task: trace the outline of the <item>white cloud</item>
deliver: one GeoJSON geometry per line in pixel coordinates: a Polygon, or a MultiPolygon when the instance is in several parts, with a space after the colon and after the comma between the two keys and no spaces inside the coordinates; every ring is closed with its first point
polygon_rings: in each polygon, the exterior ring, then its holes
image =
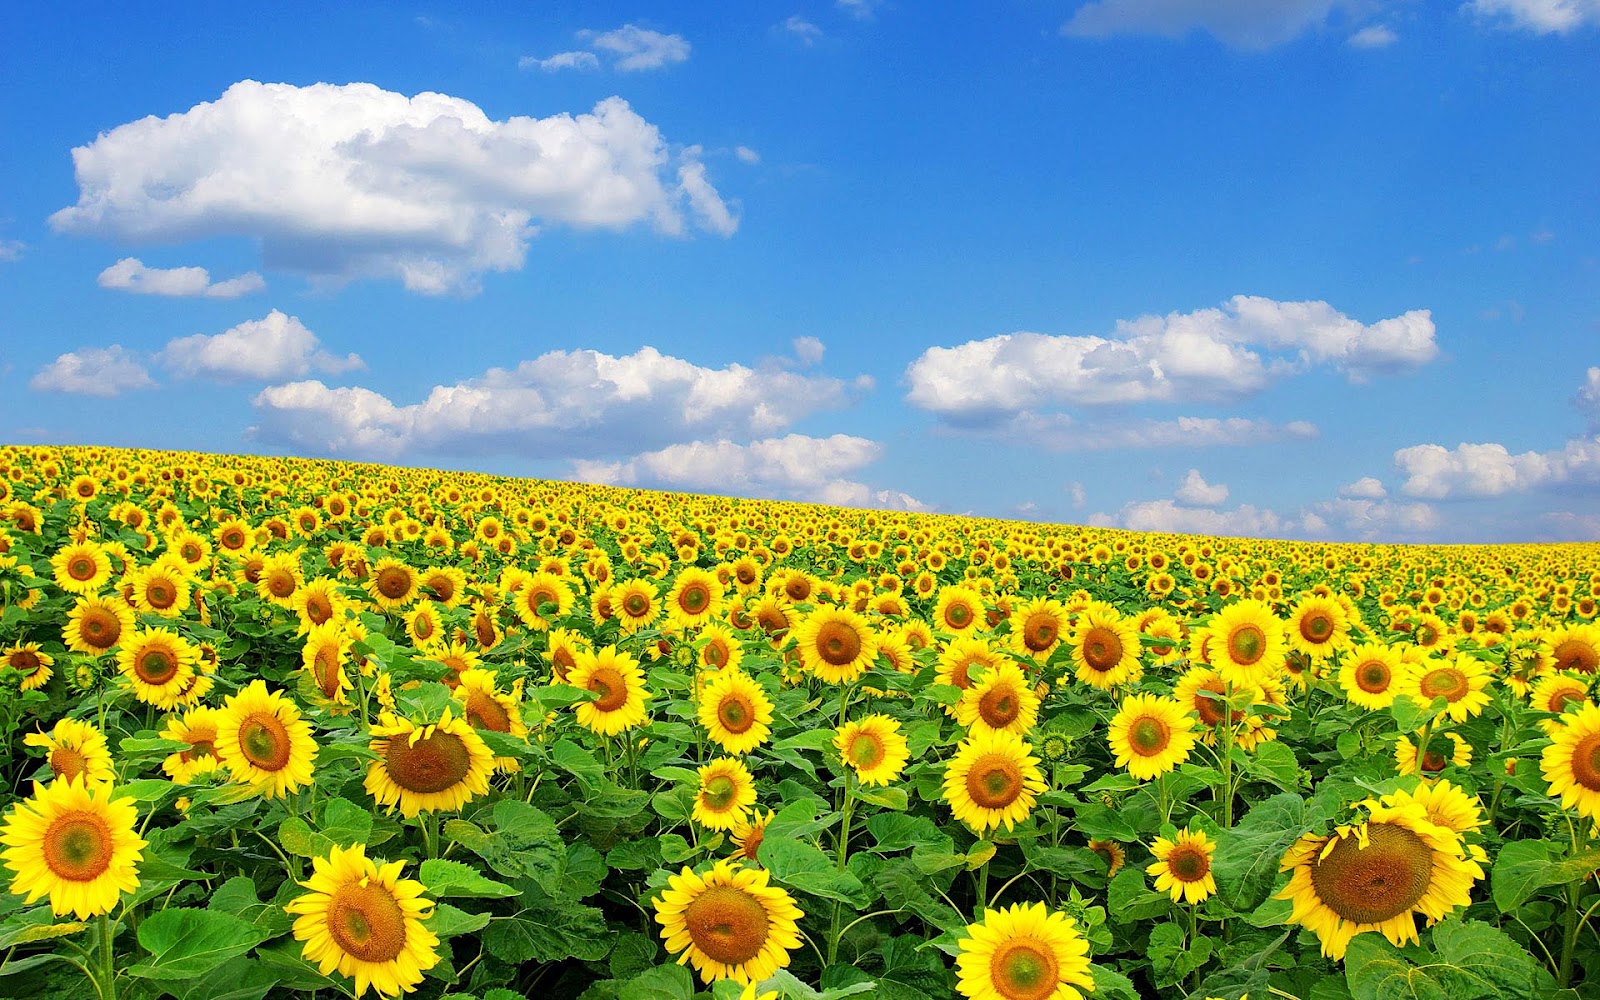
{"type": "Polygon", "coordinates": [[[1588,24],[1600,24],[1600,0],[1470,0],[1462,8],[1499,26],[1526,30],[1538,34],[1566,34],[1588,24]]]}
{"type": "Polygon", "coordinates": [[[259,274],[252,271],[221,282],[212,282],[208,270],[202,267],[148,268],[138,258],[127,257],[101,271],[97,280],[100,287],[144,294],[181,297],[199,297],[230,299],[257,292],[265,288],[265,282],[259,274]]]}
{"type": "Polygon", "coordinates": [[[1492,497],[1567,484],[1582,485],[1600,484],[1600,437],[1571,439],[1560,449],[1547,452],[1530,451],[1514,455],[1503,445],[1496,443],[1462,443],[1451,449],[1432,443],[1402,448],[1394,453],[1395,466],[1408,477],[1400,489],[1407,495],[1435,499],[1455,497],[1492,497]]]}
{"type": "Polygon", "coordinates": [[[1321,533],[1321,519],[1309,514],[1289,517],[1245,503],[1231,510],[1181,506],[1172,500],[1127,502],[1116,515],[1096,514],[1090,518],[1090,524],[1138,531],[1242,537],[1267,538],[1301,537],[1321,533]]]}
{"type": "Polygon", "coordinates": [[[208,378],[223,381],[268,381],[305,376],[314,370],[331,374],[337,374],[366,367],[356,353],[339,358],[322,351],[318,338],[296,318],[274,309],[264,319],[243,322],[220,334],[209,336],[201,334],[171,340],[157,357],[159,362],[175,374],[187,378],[208,378]]]}
{"type": "Polygon", "coordinates": [[[112,398],[125,391],[152,388],[156,384],[134,354],[115,344],[105,348],[86,348],[62,354],[31,377],[29,387],[36,391],[112,398]]]}
{"type": "Polygon", "coordinates": [[[1359,30],[1347,39],[1347,44],[1355,48],[1370,49],[1376,49],[1388,47],[1398,41],[1399,35],[1386,25],[1370,25],[1359,30]]]}
{"type": "Polygon", "coordinates": [[[403,406],[364,388],[334,389],[315,379],[266,388],[252,400],[261,418],[254,435],[324,454],[391,458],[403,452],[477,451],[545,458],[626,455],[695,438],[730,438],[779,432],[815,411],[841,406],[871,382],[848,384],[834,377],[731,364],[722,368],[704,368],[646,347],[631,355],[616,357],[589,350],[550,352],[511,369],[492,369],[478,378],[450,385],[436,385],[423,401],[403,406]]]}
{"type": "MultiPolygon", "coordinates": [[[[795,356],[801,367],[812,367],[821,362],[825,353],[825,345],[819,338],[812,336],[804,336],[793,339],[792,346],[795,356]]],[[[1600,370],[1594,370],[1599,374],[1600,370]]]]}
{"type": "Polygon", "coordinates": [[[1174,494],[1174,498],[1178,503],[1192,507],[1215,507],[1225,502],[1229,494],[1229,488],[1224,484],[1210,484],[1206,482],[1197,469],[1190,468],[1174,494]]]}
{"type": "Polygon", "coordinates": [[[784,437],[758,440],[742,445],[726,439],[680,443],[617,462],[575,461],[573,474],[582,481],[770,498],[796,499],[845,506],[870,506],[920,510],[926,507],[908,495],[887,490],[875,491],[863,484],[842,478],[877,460],[882,447],[868,439],[840,434],[821,439],[792,433],[784,437]]]}
{"type": "Polygon", "coordinates": [[[1417,541],[1429,538],[1440,527],[1440,517],[1429,504],[1418,502],[1394,502],[1378,499],[1343,496],[1334,500],[1314,504],[1309,514],[1321,518],[1329,531],[1344,539],[1367,541],[1417,541]]]}
{"type": "Polygon", "coordinates": [[[599,59],[594,53],[584,50],[575,50],[557,53],[545,58],[526,56],[520,58],[518,62],[519,69],[527,69],[538,68],[546,72],[557,72],[568,69],[581,70],[593,70],[599,68],[599,59]]]}
{"type": "Polygon", "coordinates": [[[705,166],[696,158],[700,148],[693,147],[688,159],[679,166],[678,173],[679,188],[687,195],[690,208],[701,228],[720,236],[729,237],[738,229],[739,221],[706,178],[705,166]]]}
{"type": "Polygon", "coordinates": [[[686,61],[690,54],[690,45],[681,35],[665,34],[636,26],[630,23],[611,31],[601,33],[590,30],[579,31],[579,37],[588,39],[592,48],[614,56],[613,68],[625,72],[656,69],[686,61]]]}
{"type": "Polygon", "coordinates": [[[804,45],[810,46],[823,36],[823,32],[817,25],[806,20],[798,15],[791,15],[780,27],[785,31],[799,38],[804,45]]]}
{"type": "Polygon", "coordinates": [[[740,145],[735,148],[735,155],[742,162],[748,164],[758,164],[761,159],[759,152],[747,146],[740,145]]]}
{"type": "Polygon", "coordinates": [[[1545,514],[1543,520],[1550,525],[1553,540],[1568,541],[1600,541],[1600,514],[1590,513],[1576,513],[1568,511],[1558,511],[1545,514]]]}
{"type": "Polygon", "coordinates": [[[1430,311],[1416,310],[1366,326],[1321,301],[1283,302],[1252,296],[1235,296],[1220,308],[1119,321],[1113,336],[1053,336],[1029,332],[1005,334],[948,348],[930,347],[906,370],[909,402],[956,422],[986,424],[1006,415],[1049,406],[1090,406],[1186,400],[1233,400],[1316,365],[1328,365],[1357,383],[1379,373],[1401,371],[1425,364],[1438,354],[1430,311]],[[1258,348],[1281,352],[1270,357],[1258,348]]]}
{"type": "Polygon", "coordinates": [[[694,159],[672,155],[659,130],[616,97],[600,101],[590,114],[492,120],[469,101],[433,92],[409,97],[368,84],[294,86],[243,81],[232,86],[218,99],[163,118],[149,117],[118,126],[73,151],[79,201],[49,217],[54,230],[127,243],[175,243],[227,235],[258,238],[266,266],[300,271],[331,283],[365,277],[399,278],[413,292],[473,291],[482,272],[517,270],[541,224],[619,229],[646,221],[665,235],[684,232],[684,204],[715,233],[727,228],[710,203],[719,198],[701,174],[677,170],[694,159]]]}
{"type": "Polygon", "coordinates": [[[1291,41],[1308,30],[1322,26],[1341,0],[1096,0],[1079,8],[1061,30],[1068,36],[1100,38],[1124,34],[1150,34],[1179,38],[1196,29],[1206,31],[1225,43],[1241,49],[1265,49],[1291,41]]]}
{"type": "Polygon", "coordinates": [[[13,262],[21,259],[27,247],[23,242],[16,240],[0,240],[0,262],[13,262]]]}
{"type": "Polygon", "coordinates": [[[1373,477],[1364,477],[1340,488],[1338,495],[1342,498],[1354,499],[1379,500],[1386,498],[1387,491],[1382,482],[1373,477]]]}
{"type": "Polygon", "coordinates": [[[1600,367],[1591,367],[1587,369],[1585,382],[1579,389],[1576,399],[1578,407],[1588,420],[1590,431],[1600,431],[1600,367]]]}
{"type": "Polygon", "coordinates": [[[871,20],[882,0],[836,0],[836,6],[845,13],[859,20],[871,20]]]}
{"type": "Polygon", "coordinates": [[[1086,492],[1082,483],[1078,481],[1072,481],[1065,488],[1071,499],[1074,507],[1080,509],[1086,505],[1086,492]]]}

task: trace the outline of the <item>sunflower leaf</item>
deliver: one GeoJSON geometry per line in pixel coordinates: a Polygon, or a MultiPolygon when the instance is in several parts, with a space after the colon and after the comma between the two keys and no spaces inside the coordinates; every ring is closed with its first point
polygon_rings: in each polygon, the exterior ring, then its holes
{"type": "Polygon", "coordinates": [[[127,973],[135,977],[162,980],[184,980],[204,976],[230,959],[243,954],[271,936],[268,931],[231,914],[219,911],[192,909],[170,909],[156,913],[140,924],[137,935],[140,945],[151,954],[151,961],[127,967],[127,973]]]}

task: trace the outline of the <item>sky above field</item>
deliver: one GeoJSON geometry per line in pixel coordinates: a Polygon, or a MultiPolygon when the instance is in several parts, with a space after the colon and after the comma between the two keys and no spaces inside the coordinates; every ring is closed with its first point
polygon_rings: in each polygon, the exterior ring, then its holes
{"type": "Polygon", "coordinates": [[[272,5],[9,5],[0,15],[0,130],[0,441],[307,455],[690,491],[1161,530],[1339,540],[1518,541],[1600,538],[1600,0],[1061,0],[962,5],[883,0],[808,0],[775,4],[504,4],[463,14],[452,5],[272,5]]]}

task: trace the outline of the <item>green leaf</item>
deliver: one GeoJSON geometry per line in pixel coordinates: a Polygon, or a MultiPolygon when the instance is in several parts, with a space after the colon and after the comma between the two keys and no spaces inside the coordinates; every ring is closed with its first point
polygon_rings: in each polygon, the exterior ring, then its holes
{"type": "Polygon", "coordinates": [[[665,965],[650,968],[623,985],[618,995],[620,1000],[691,1000],[695,994],[694,979],[686,968],[676,965],[665,965]]]}
{"type": "Polygon", "coordinates": [[[1399,949],[1375,932],[1362,933],[1352,939],[1345,959],[1346,981],[1354,1000],[1475,1000],[1504,997],[1531,997],[1555,985],[1549,974],[1506,934],[1491,925],[1474,921],[1449,920],[1437,926],[1431,935],[1437,954],[1415,947],[1399,949]]]}
{"type": "Polygon", "coordinates": [[[14,915],[0,925],[0,952],[18,945],[70,935],[84,930],[88,925],[77,921],[54,923],[50,906],[41,906],[14,915]]]}
{"type": "Polygon", "coordinates": [[[336,798],[328,802],[324,809],[321,834],[332,844],[346,849],[354,844],[369,844],[373,817],[369,809],[342,798],[336,798]]]}
{"type": "Polygon", "coordinates": [[[571,740],[565,738],[556,743],[551,752],[551,759],[557,766],[573,775],[586,793],[593,794],[599,791],[604,779],[604,768],[592,754],[571,740]]]}
{"type": "Polygon", "coordinates": [[[280,974],[258,961],[247,957],[236,957],[224,963],[206,975],[190,981],[173,991],[176,1000],[261,1000],[280,980],[280,974]]]}
{"type": "Polygon", "coordinates": [[[947,852],[953,851],[953,839],[928,818],[921,816],[911,816],[890,813],[874,815],[867,820],[866,827],[877,843],[870,849],[879,853],[896,852],[923,845],[947,852]]]}
{"type": "Polygon", "coordinates": [[[775,840],[766,836],[758,850],[758,859],[771,874],[772,878],[799,891],[845,902],[856,902],[863,890],[862,884],[856,876],[848,872],[839,873],[833,860],[826,853],[807,843],[791,840],[775,840]]]}
{"type": "Polygon", "coordinates": [[[1169,896],[1151,891],[1146,885],[1144,873],[1136,868],[1124,868],[1111,882],[1107,891],[1107,908],[1112,919],[1119,923],[1151,918],[1167,912],[1172,904],[1169,896]]]}
{"type": "Polygon", "coordinates": [[[296,816],[290,816],[280,824],[278,832],[278,842],[289,855],[308,858],[327,856],[334,845],[328,838],[319,833],[314,832],[304,820],[296,816]]]}
{"type": "Polygon", "coordinates": [[[599,910],[589,906],[568,905],[559,907],[525,909],[514,916],[494,918],[481,934],[484,948],[498,959],[515,964],[531,961],[554,962],[573,957],[585,961],[600,961],[609,952],[613,935],[599,910]]]}
{"type": "Polygon", "coordinates": [[[552,890],[559,879],[566,851],[565,844],[553,819],[537,808],[518,799],[504,799],[494,805],[491,815],[496,829],[491,833],[468,821],[456,819],[446,821],[444,833],[483,859],[493,871],[506,878],[532,878],[552,890]]]}
{"type": "Polygon", "coordinates": [[[492,915],[488,913],[468,913],[448,904],[436,904],[432,915],[423,925],[442,940],[478,931],[489,924],[492,915]]]}
{"type": "Polygon", "coordinates": [[[135,977],[166,980],[190,979],[205,975],[235,956],[242,955],[269,937],[268,931],[229,913],[189,908],[164,910],[153,915],[139,925],[138,942],[153,957],[148,962],[131,966],[126,971],[135,977]]]}
{"type": "Polygon", "coordinates": [[[237,876],[228,880],[212,894],[207,909],[227,913],[261,927],[272,937],[288,932],[292,925],[292,920],[282,907],[272,902],[264,902],[259,899],[254,882],[249,876],[237,876]]]}
{"type": "Polygon", "coordinates": [[[1517,841],[1503,846],[1496,858],[1491,871],[1491,889],[1496,904],[1502,914],[1515,909],[1543,888],[1570,883],[1584,878],[1600,867],[1600,849],[1590,849],[1570,858],[1560,857],[1565,852],[1558,845],[1545,841],[1517,841]]]}
{"type": "Polygon", "coordinates": [[[1176,923],[1166,922],[1157,925],[1151,932],[1148,948],[1157,987],[1166,988],[1179,983],[1192,972],[1204,965],[1210,958],[1214,945],[1212,938],[1201,936],[1186,943],[1183,930],[1176,923]]]}
{"type": "Polygon", "coordinates": [[[857,797],[862,801],[888,809],[898,811],[903,811],[907,808],[909,803],[908,794],[903,787],[890,787],[879,790],[863,788],[856,792],[857,797]]]}
{"type": "Polygon", "coordinates": [[[443,859],[428,859],[421,864],[419,879],[431,896],[438,899],[449,898],[503,898],[518,895],[517,890],[505,884],[486,878],[475,869],[464,863],[443,859]]]}
{"type": "Polygon", "coordinates": [[[1247,755],[1246,771],[1250,778],[1271,784],[1286,792],[1295,792],[1299,786],[1299,764],[1292,749],[1282,742],[1270,741],[1259,745],[1252,754],[1247,755]]]}
{"type": "Polygon", "coordinates": [[[1219,894],[1228,905],[1239,911],[1253,911],[1269,894],[1283,854],[1299,837],[1324,819],[1319,807],[1306,802],[1294,793],[1285,792],[1256,803],[1235,828],[1218,832],[1214,868],[1219,894]]]}

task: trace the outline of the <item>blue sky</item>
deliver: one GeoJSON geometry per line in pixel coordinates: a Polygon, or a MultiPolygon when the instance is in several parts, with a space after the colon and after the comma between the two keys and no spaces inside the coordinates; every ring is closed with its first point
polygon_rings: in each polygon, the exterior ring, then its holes
{"type": "Polygon", "coordinates": [[[663,488],[1153,529],[1347,540],[1499,541],[1600,537],[1600,0],[1112,0],[949,5],[814,0],[717,6],[555,3],[472,12],[422,5],[293,5],[242,20],[225,6],[23,5],[0,14],[9,57],[0,66],[0,348],[0,440],[327,456],[663,488]]]}

